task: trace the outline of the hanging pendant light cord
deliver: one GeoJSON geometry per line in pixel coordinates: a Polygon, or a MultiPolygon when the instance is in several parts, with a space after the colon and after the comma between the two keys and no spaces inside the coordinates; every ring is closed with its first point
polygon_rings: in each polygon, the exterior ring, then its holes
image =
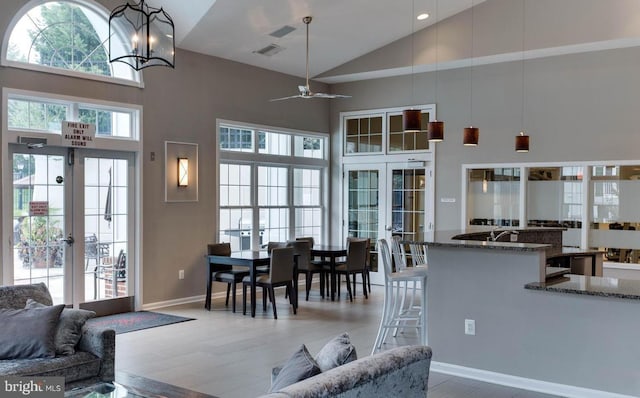
{"type": "Polygon", "coordinates": [[[415,86],[414,63],[414,51],[415,29],[415,24],[414,20],[415,12],[415,0],[412,0],[412,6],[411,19],[412,23],[411,27],[412,31],[411,42],[411,73],[412,77],[411,82],[412,90],[412,100],[411,98],[412,103],[415,103],[415,86]]]}
{"type": "MultiPolygon", "coordinates": [[[[439,1],[436,0],[435,7],[435,43],[435,65],[435,99],[437,104],[438,92],[438,55],[439,51],[438,40],[439,23],[438,18],[438,5],[439,1]]],[[[437,121],[437,116],[436,119],[437,121]]]]}
{"type": "Polygon", "coordinates": [[[521,113],[521,131],[524,132],[525,112],[525,23],[526,25],[525,18],[525,14],[526,0],[523,0],[522,9],[522,52],[521,69],[522,85],[521,90],[522,90],[521,113]]]}
{"type": "Polygon", "coordinates": [[[474,56],[474,1],[472,0],[471,3],[471,37],[472,35],[471,42],[471,57],[470,78],[470,126],[473,127],[473,78],[474,56]]]}

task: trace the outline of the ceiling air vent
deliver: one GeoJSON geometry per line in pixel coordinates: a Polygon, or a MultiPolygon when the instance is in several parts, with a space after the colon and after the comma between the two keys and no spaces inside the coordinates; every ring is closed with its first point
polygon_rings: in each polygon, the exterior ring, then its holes
{"type": "Polygon", "coordinates": [[[295,30],[297,28],[287,25],[286,25],[282,27],[269,34],[270,36],[278,38],[281,38],[295,30]]]}
{"type": "Polygon", "coordinates": [[[284,50],[284,47],[282,47],[272,43],[272,44],[269,45],[261,49],[253,51],[253,53],[268,56],[272,56],[280,52],[280,51],[284,50]]]}

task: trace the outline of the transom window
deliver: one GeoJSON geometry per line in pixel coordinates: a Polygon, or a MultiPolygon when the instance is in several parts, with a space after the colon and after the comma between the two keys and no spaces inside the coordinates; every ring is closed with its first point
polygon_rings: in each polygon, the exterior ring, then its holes
{"type": "Polygon", "coordinates": [[[23,7],[24,12],[15,16],[3,56],[3,63],[13,66],[59,73],[114,81],[125,80],[139,82],[139,74],[127,65],[109,62],[107,49],[109,31],[108,20],[109,12],[102,6],[89,0],[76,0],[50,1],[32,0],[33,7],[23,7]]]}
{"type": "Polygon", "coordinates": [[[342,114],[343,146],[344,155],[358,155],[392,154],[418,151],[425,152],[430,150],[427,134],[427,128],[428,122],[435,117],[435,110],[433,105],[420,106],[422,117],[422,131],[416,132],[403,132],[402,108],[383,109],[366,111],[346,112],[342,114]]]}
{"type": "Polygon", "coordinates": [[[219,210],[220,218],[219,241],[230,242],[233,252],[262,249],[270,241],[286,241],[295,237],[312,236],[316,242],[322,242],[326,215],[326,203],[321,190],[326,183],[328,164],[326,152],[328,138],[324,136],[243,125],[220,124],[218,134],[220,151],[219,176],[220,186],[219,210]]]}
{"type": "Polygon", "coordinates": [[[36,93],[17,91],[8,91],[6,105],[7,125],[9,132],[20,132],[22,131],[61,135],[62,121],[80,121],[96,125],[96,136],[103,138],[139,139],[138,127],[139,113],[138,109],[106,105],[102,103],[83,103],[57,96],[49,97],[36,93]]]}

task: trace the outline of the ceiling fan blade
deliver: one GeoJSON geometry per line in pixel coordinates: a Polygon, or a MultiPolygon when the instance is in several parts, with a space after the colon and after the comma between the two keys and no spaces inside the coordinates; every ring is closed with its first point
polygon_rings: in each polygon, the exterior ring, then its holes
{"type": "Polygon", "coordinates": [[[313,97],[322,98],[326,98],[330,99],[335,98],[351,98],[351,96],[347,95],[336,94],[316,93],[315,94],[314,92],[313,97]]]}
{"type": "Polygon", "coordinates": [[[285,97],[270,99],[269,101],[271,102],[284,100],[296,98],[304,98],[305,96],[298,94],[299,95],[294,95],[285,97]]]}

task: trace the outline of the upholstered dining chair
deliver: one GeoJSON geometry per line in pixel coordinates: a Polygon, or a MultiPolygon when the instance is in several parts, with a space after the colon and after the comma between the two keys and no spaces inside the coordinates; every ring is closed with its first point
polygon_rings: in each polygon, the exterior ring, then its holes
{"type": "Polygon", "coordinates": [[[296,237],[297,238],[294,240],[300,241],[308,241],[310,245],[310,248],[313,248],[315,241],[313,237],[296,237]]]}
{"type": "Polygon", "coordinates": [[[320,274],[320,289],[321,295],[324,299],[324,271],[323,267],[312,263],[310,254],[311,246],[309,240],[297,238],[295,241],[290,241],[287,245],[294,248],[294,255],[297,255],[297,266],[293,281],[297,286],[299,275],[301,273],[305,274],[306,301],[308,301],[312,283],[313,275],[317,273],[320,274]]]}
{"type": "MultiPolygon", "coordinates": [[[[236,284],[242,282],[243,278],[250,275],[250,272],[245,268],[241,269],[230,266],[224,266],[220,265],[219,270],[214,272],[212,276],[212,281],[227,283],[227,288],[225,306],[228,307],[230,294],[233,290],[232,301],[232,312],[236,313],[236,284]]],[[[231,256],[231,248],[230,243],[216,243],[214,244],[208,244],[207,249],[208,255],[231,256]]]]}
{"type": "MultiPolygon", "coordinates": [[[[274,287],[285,286],[288,292],[290,292],[289,297],[290,304],[292,305],[294,314],[297,312],[297,297],[293,285],[294,257],[294,247],[279,247],[272,250],[270,256],[270,268],[268,274],[258,275],[256,279],[256,286],[263,287],[263,310],[266,310],[266,296],[265,292],[268,292],[272,305],[274,318],[277,319],[276,301],[274,287]]],[[[250,277],[246,276],[243,280],[243,314],[246,314],[247,292],[247,288],[251,283],[250,277]]]]}
{"type": "Polygon", "coordinates": [[[365,240],[367,243],[366,250],[366,254],[365,267],[363,277],[363,285],[366,285],[366,289],[368,289],[368,292],[371,293],[370,277],[370,273],[371,267],[370,268],[371,248],[371,238],[355,238],[351,237],[346,241],[353,240],[365,240]]]}
{"type": "Polygon", "coordinates": [[[353,238],[348,241],[347,256],[345,262],[336,266],[336,272],[338,279],[338,288],[340,285],[340,275],[345,275],[350,301],[353,301],[353,295],[355,294],[356,282],[356,274],[361,274],[363,279],[363,290],[365,298],[368,298],[367,289],[365,282],[365,271],[367,252],[367,248],[369,245],[369,239],[353,239],[353,238]],[[353,290],[351,287],[351,275],[353,278],[353,290]]]}

